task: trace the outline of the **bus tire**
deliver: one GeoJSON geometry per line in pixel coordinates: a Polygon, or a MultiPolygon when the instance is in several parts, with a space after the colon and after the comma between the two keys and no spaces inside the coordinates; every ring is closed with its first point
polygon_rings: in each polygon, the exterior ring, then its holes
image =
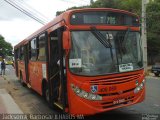
{"type": "Polygon", "coordinates": [[[45,99],[47,102],[50,108],[54,108],[53,100],[50,98],[49,93],[49,89],[48,84],[46,84],[45,89],[45,99]]]}
{"type": "Polygon", "coordinates": [[[50,102],[49,95],[49,90],[48,85],[46,85],[45,96],[46,101],[49,103],[50,102]]]}
{"type": "Polygon", "coordinates": [[[22,73],[20,71],[20,82],[23,87],[25,87],[25,82],[24,84],[22,73]]]}
{"type": "Polygon", "coordinates": [[[46,80],[43,79],[42,82],[42,96],[45,100],[46,99],[45,90],[46,92],[46,87],[47,83],[46,80]]]}

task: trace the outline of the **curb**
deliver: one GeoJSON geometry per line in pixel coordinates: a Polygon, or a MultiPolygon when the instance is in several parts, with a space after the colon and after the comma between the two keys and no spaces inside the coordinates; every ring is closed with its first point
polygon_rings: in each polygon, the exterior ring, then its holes
{"type": "Polygon", "coordinates": [[[1,99],[0,104],[0,109],[1,107],[0,113],[3,114],[23,114],[22,110],[21,110],[17,104],[16,104],[14,100],[11,96],[12,95],[9,95],[7,91],[4,89],[0,89],[0,101],[1,99]]]}

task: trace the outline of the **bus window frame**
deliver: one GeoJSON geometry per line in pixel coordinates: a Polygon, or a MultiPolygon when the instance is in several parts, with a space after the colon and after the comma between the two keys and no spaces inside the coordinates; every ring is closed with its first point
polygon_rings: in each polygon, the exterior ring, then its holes
{"type": "Polygon", "coordinates": [[[37,41],[38,41],[37,37],[32,38],[29,42],[29,61],[37,61],[37,60],[38,51],[37,53],[38,48],[37,41]],[[33,46],[36,48],[32,50],[31,46],[32,42],[34,42],[35,39],[35,43],[33,43],[37,45],[33,46]],[[35,50],[35,59],[31,59],[33,58],[32,53],[33,50],[35,50]]]}
{"type": "Polygon", "coordinates": [[[38,36],[37,45],[38,45],[37,54],[37,61],[42,61],[43,62],[47,61],[47,56],[46,51],[47,53],[46,49],[47,43],[47,36],[46,32],[41,34],[38,36]],[[39,57],[40,53],[40,41],[41,41],[45,42],[42,44],[44,44],[43,49],[44,47],[44,55],[46,56],[41,56],[46,58],[43,60],[39,59],[40,55],[39,57]],[[42,41],[42,39],[43,39],[43,40],[42,41]]]}
{"type": "Polygon", "coordinates": [[[16,48],[17,52],[16,51],[17,55],[17,57],[16,55],[17,59],[17,60],[24,61],[24,46],[20,46],[17,50],[16,48]]]}
{"type": "Polygon", "coordinates": [[[71,49],[71,43],[70,36],[71,38],[70,33],[70,31],[68,29],[64,31],[63,31],[62,35],[63,33],[62,37],[63,41],[62,39],[63,48],[64,50],[68,50],[71,49]]]}

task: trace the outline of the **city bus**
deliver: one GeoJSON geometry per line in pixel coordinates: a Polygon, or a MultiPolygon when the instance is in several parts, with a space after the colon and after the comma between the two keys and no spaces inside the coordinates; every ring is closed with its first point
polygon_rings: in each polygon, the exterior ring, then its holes
{"type": "Polygon", "coordinates": [[[14,47],[15,59],[15,64],[16,74],[22,84],[27,86],[43,96],[51,107],[57,106],[64,112],[76,115],[80,114],[87,115],[91,115],[139,103],[143,101],[145,97],[145,83],[141,43],[139,17],[133,13],[126,11],[117,9],[105,8],[87,8],[85,9],[79,9],[66,11],[44,26],[19,43],[14,47]]]}

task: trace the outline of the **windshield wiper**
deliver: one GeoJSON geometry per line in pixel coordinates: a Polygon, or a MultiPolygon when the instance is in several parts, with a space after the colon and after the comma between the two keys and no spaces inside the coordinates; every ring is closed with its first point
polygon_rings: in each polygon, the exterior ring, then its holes
{"type": "Polygon", "coordinates": [[[126,31],[125,35],[124,36],[124,41],[126,41],[131,30],[129,27],[126,31]]]}
{"type": "MultiPolygon", "coordinates": [[[[107,48],[112,48],[112,46],[109,40],[105,38],[105,37],[101,32],[100,34],[100,30],[99,32],[95,27],[91,27],[91,31],[92,33],[101,43],[102,44],[107,48]]],[[[109,39],[109,34],[108,37],[109,39]]]]}
{"type": "Polygon", "coordinates": [[[91,31],[93,35],[97,38],[97,41],[98,39],[101,43],[103,45],[107,48],[110,48],[110,51],[112,60],[113,62],[113,55],[112,46],[110,42],[109,33],[107,33],[108,37],[108,40],[98,29],[97,31],[96,27],[91,27],[91,31]]]}

